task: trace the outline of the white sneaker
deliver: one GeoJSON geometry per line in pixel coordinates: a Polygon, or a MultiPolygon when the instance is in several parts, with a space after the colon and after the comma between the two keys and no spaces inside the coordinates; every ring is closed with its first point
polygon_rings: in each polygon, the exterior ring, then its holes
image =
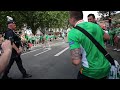
{"type": "Polygon", "coordinates": [[[112,50],[114,50],[114,51],[118,49],[116,48],[112,50]]]}
{"type": "Polygon", "coordinates": [[[117,49],[118,53],[120,50],[120,49],[117,49]]]}

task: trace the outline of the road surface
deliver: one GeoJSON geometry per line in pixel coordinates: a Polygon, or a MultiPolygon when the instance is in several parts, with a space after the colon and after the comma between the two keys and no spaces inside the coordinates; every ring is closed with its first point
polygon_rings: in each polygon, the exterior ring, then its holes
{"type": "MultiPolygon", "coordinates": [[[[77,67],[76,67],[71,63],[70,54],[69,50],[68,43],[67,43],[63,40],[58,40],[60,41],[52,42],[51,45],[51,49],[45,49],[40,46],[35,48],[31,51],[24,53],[23,53],[21,57],[22,57],[23,66],[24,66],[28,73],[32,74],[32,77],[28,79],[76,79],[77,74],[79,70],[79,66],[77,67]]],[[[22,75],[18,69],[17,65],[16,64],[15,62],[14,64],[10,70],[9,76],[13,78],[14,79],[22,79],[22,75]]]]}
{"type": "MultiPolygon", "coordinates": [[[[35,47],[33,50],[25,53],[23,53],[21,57],[22,57],[23,65],[24,66],[28,73],[32,74],[32,77],[27,79],[76,79],[78,71],[79,71],[80,65],[76,67],[77,66],[72,65],[70,57],[70,53],[69,49],[68,44],[66,41],[62,40],[58,40],[58,41],[51,42],[51,49],[46,49],[42,48],[42,46],[35,47]]],[[[9,75],[11,77],[14,79],[23,79],[22,76],[22,75],[18,69],[16,64],[15,62],[11,69],[9,75]]],[[[107,51],[120,63],[120,52],[118,52],[111,50],[115,47],[112,47],[108,45],[107,47],[107,51]]]]}

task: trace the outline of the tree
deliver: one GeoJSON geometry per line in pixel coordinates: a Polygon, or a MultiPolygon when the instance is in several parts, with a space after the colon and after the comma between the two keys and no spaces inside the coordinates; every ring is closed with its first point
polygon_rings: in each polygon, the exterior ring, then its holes
{"type": "Polygon", "coordinates": [[[18,17],[22,17],[21,19],[22,23],[26,23],[32,30],[33,34],[35,34],[37,29],[40,28],[41,28],[41,30],[44,34],[46,29],[47,31],[49,27],[50,28],[61,28],[65,26],[66,26],[66,22],[64,21],[67,21],[68,17],[68,13],[64,11],[18,11],[19,15],[22,15],[18,17]]]}
{"type": "Polygon", "coordinates": [[[66,27],[68,23],[66,23],[68,20],[67,21],[68,17],[68,12],[66,11],[0,11],[0,18],[2,18],[2,21],[1,19],[0,23],[2,23],[2,26],[4,30],[6,27],[6,20],[7,22],[6,16],[10,16],[13,17],[13,18],[15,21],[17,25],[17,29],[21,29],[21,27],[25,24],[32,29],[33,34],[35,34],[37,29],[40,28],[41,28],[41,30],[44,34],[46,29],[47,31],[49,27],[50,28],[62,28],[66,27]]]}
{"type": "Polygon", "coordinates": [[[112,17],[110,16],[116,13],[116,11],[98,11],[98,14],[103,18],[107,17],[105,16],[112,17]]]}
{"type": "Polygon", "coordinates": [[[109,22],[109,26],[111,26],[111,15],[113,15],[117,12],[115,11],[99,11],[98,14],[101,15],[101,19],[104,20],[108,20],[109,22]]]}
{"type": "Polygon", "coordinates": [[[5,17],[9,16],[13,17],[13,18],[15,21],[17,25],[17,28],[19,28],[23,26],[23,20],[24,20],[19,14],[17,11],[0,11],[0,15],[1,21],[0,19],[1,28],[0,28],[3,33],[7,28],[7,18],[5,17]]]}
{"type": "Polygon", "coordinates": [[[104,15],[102,16],[106,15],[111,16],[111,14],[115,14],[117,12],[115,11],[98,11],[99,16],[100,15],[104,15]]]}
{"type": "Polygon", "coordinates": [[[6,23],[7,25],[7,20],[6,15],[7,17],[7,11],[0,11],[0,19],[1,17],[0,24],[0,31],[3,32],[6,30],[7,26],[6,23]]]}

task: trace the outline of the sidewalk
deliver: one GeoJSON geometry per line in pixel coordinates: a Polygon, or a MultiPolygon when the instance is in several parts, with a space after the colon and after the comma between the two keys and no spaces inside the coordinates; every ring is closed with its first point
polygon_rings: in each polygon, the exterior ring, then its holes
{"type": "MultiPolygon", "coordinates": [[[[51,41],[49,41],[50,46],[52,44],[54,44],[58,42],[63,42],[63,39],[62,38],[58,38],[58,39],[51,41]]],[[[42,48],[44,44],[41,43],[37,45],[32,47],[31,50],[33,50],[38,47],[41,48],[42,48]]],[[[66,41],[66,37],[64,41],[65,43],[66,41]]]]}

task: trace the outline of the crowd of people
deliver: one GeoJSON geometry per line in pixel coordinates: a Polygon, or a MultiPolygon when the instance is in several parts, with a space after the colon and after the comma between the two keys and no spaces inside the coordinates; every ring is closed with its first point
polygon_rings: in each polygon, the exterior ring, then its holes
{"type": "MultiPolygon", "coordinates": [[[[83,12],[81,11],[70,11],[69,13],[70,15],[69,22],[73,27],[68,33],[68,41],[70,49],[71,56],[72,62],[75,66],[80,65],[78,64],[82,63],[82,65],[78,73],[77,79],[106,79],[109,73],[111,67],[109,62],[105,57],[96,47],[83,33],[76,29],[74,27],[78,26],[83,28],[84,29],[89,33],[99,42],[102,47],[106,48],[106,47],[109,43],[110,45],[116,47],[113,49],[119,52],[120,50],[120,24],[116,24],[111,26],[112,27],[107,28],[105,22],[97,22],[95,18],[94,14],[89,14],[88,17],[88,22],[84,22],[83,17],[83,12]]],[[[51,47],[49,43],[49,41],[56,39],[56,36],[53,34],[50,35],[47,33],[43,35],[44,34],[36,35],[32,34],[28,35],[20,32],[18,33],[14,32],[16,31],[16,25],[14,21],[9,21],[7,25],[8,25],[8,28],[4,35],[0,34],[0,74],[3,73],[2,78],[3,79],[11,79],[8,75],[10,69],[14,62],[15,61],[16,61],[18,68],[21,72],[23,74],[23,78],[28,78],[32,76],[33,75],[28,74],[27,72],[24,68],[22,64],[21,54],[23,50],[22,47],[26,46],[27,45],[29,49],[33,47],[34,46],[41,44],[45,44],[43,46],[44,48],[48,47],[50,48],[51,47]]],[[[64,40],[65,34],[65,33],[61,33],[60,35],[64,40]]]]}
{"type": "Polygon", "coordinates": [[[35,46],[42,44],[46,43],[44,42],[47,41],[51,41],[55,40],[55,35],[51,34],[53,35],[44,34],[46,35],[40,34],[41,35],[37,34],[36,35],[32,34],[28,34],[20,33],[19,36],[20,34],[21,41],[23,45],[23,46],[27,47],[27,49],[31,50],[32,47],[35,46]]]}
{"type": "Polygon", "coordinates": [[[105,44],[105,46],[109,45],[113,46],[114,49],[112,50],[119,52],[120,52],[120,23],[115,23],[110,25],[112,26],[108,27],[107,26],[105,22],[106,21],[101,21],[97,23],[96,20],[95,15],[93,14],[89,14],[88,17],[88,22],[92,22],[96,24],[100,25],[100,26],[104,31],[105,32],[110,36],[110,39],[108,40],[104,40],[105,44]]]}
{"type": "Polygon", "coordinates": [[[120,52],[120,24],[118,23],[119,24],[114,24],[110,29],[109,31],[108,29],[108,33],[110,36],[110,42],[109,40],[110,45],[114,46],[116,48],[112,49],[118,52],[120,52]]]}
{"type": "MultiPolygon", "coordinates": [[[[50,33],[50,34],[46,32],[45,34],[40,33],[42,34],[37,34],[33,35],[35,34],[30,34],[22,33],[21,31],[19,32],[16,31],[15,33],[20,37],[23,48],[23,52],[27,52],[25,51],[30,50],[35,46],[42,45],[44,49],[45,48],[50,47],[50,46],[49,42],[51,42],[55,40],[57,40],[58,36],[62,38],[64,39],[65,38],[65,34],[64,36],[63,32],[61,36],[59,36],[60,34],[59,35],[55,35],[55,33],[50,33]]],[[[3,36],[2,38],[4,38],[3,36]]]]}

